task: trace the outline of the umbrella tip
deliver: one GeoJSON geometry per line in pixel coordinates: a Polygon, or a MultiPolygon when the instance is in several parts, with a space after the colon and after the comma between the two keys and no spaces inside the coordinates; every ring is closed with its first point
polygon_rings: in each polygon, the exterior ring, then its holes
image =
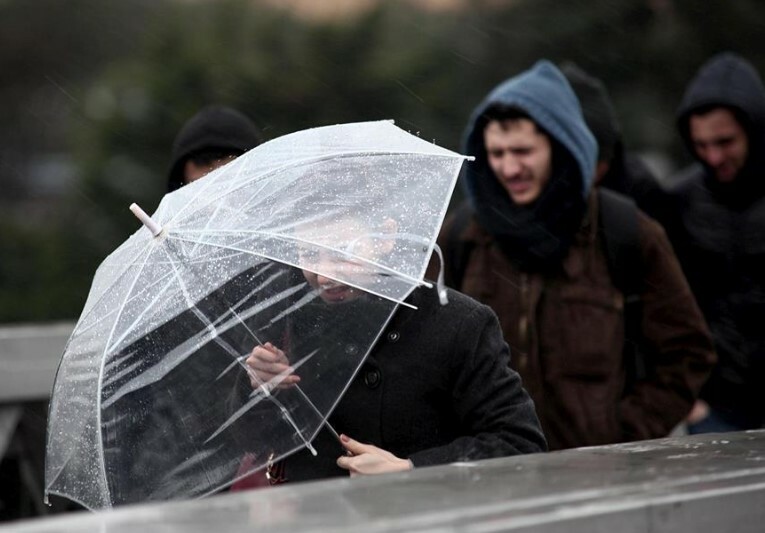
{"type": "Polygon", "coordinates": [[[162,231],[162,227],[158,224],[136,203],[132,203],[129,208],[138,219],[147,227],[154,237],[158,236],[162,231]]]}

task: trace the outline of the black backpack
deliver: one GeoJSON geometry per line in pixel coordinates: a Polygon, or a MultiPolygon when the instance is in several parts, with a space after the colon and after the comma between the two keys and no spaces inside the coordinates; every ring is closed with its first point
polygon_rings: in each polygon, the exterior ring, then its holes
{"type": "MultiPolygon", "coordinates": [[[[644,357],[640,354],[646,349],[641,332],[643,275],[642,257],[639,244],[638,219],[638,209],[636,203],[631,198],[607,189],[597,188],[600,208],[599,219],[599,232],[603,239],[608,266],[613,284],[623,293],[625,328],[625,341],[623,350],[627,380],[626,391],[636,381],[646,377],[646,367],[644,357]]],[[[446,260],[452,283],[456,286],[460,286],[472,251],[470,244],[460,241],[459,237],[471,219],[472,211],[467,201],[462,203],[457,209],[447,237],[447,247],[449,254],[446,260]]]]}

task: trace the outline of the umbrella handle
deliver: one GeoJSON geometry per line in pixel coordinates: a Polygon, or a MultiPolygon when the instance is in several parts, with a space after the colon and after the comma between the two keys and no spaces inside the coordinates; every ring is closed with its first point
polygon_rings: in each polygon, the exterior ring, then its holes
{"type": "Polygon", "coordinates": [[[444,276],[445,264],[444,257],[440,248],[437,244],[433,247],[439,258],[440,262],[440,266],[436,285],[439,302],[443,306],[448,304],[448,299],[445,282],[444,276]]]}
{"type": "Polygon", "coordinates": [[[158,224],[139,206],[135,203],[132,203],[129,208],[138,219],[147,227],[154,237],[155,237],[161,233],[163,228],[158,224]]]}

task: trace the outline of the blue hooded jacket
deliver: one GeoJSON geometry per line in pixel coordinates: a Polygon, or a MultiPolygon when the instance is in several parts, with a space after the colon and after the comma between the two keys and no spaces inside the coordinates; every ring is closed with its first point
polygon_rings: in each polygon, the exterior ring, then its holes
{"type": "Polygon", "coordinates": [[[592,186],[598,150],[596,140],[586,125],[578,99],[563,74],[550,61],[540,60],[533,68],[505,81],[494,89],[473,112],[464,136],[464,152],[477,158],[466,169],[462,179],[476,219],[480,225],[494,237],[505,254],[521,268],[527,270],[547,269],[561,263],[586,213],[586,203],[592,186]],[[522,109],[550,138],[553,151],[551,178],[538,199],[531,206],[519,206],[514,203],[489,166],[484,142],[485,112],[495,104],[522,109]]]}
{"type": "MultiPolygon", "coordinates": [[[[481,115],[493,104],[501,104],[522,109],[543,129],[564,146],[575,159],[578,164],[582,179],[582,194],[585,198],[591,189],[596,163],[598,150],[596,140],[588,128],[583,117],[579,101],[565,77],[555,65],[546,60],[540,60],[530,69],[498,85],[477,107],[473,112],[463,140],[465,154],[476,156],[474,176],[494,176],[487,162],[483,137],[483,131],[476,131],[476,125],[481,115]]],[[[469,178],[467,184],[471,198],[473,197],[471,183],[469,178]]]]}

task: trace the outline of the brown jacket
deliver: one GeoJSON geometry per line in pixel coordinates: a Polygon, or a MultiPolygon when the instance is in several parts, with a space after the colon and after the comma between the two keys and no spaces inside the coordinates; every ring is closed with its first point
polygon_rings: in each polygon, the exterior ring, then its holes
{"type": "MultiPolygon", "coordinates": [[[[491,236],[473,218],[458,239],[470,242],[470,254],[459,289],[492,308],[499,317],[505,338],[511,348],[511,366],[521,374],[525,386],[534,400],[550,449],[557,449],[662,437],[681,421],[690,409],[716,358],[708,330],[663,230],[656,222],[641,213],[639,217],[639,238],[646,279],[643,294],[642,335],[655,350],[647,362],[648,377],[625,389],[623,296],[611,281],[602,241],[598,234],[598,195],[590,194],[588,212],[558,274],[521,273],[503,254],[491,236]]],[[[454,220],[448,220],[438,243],[444,248],[454,220]]],[[[456,251],[443,249],[446,256],[456,251]]]]}

